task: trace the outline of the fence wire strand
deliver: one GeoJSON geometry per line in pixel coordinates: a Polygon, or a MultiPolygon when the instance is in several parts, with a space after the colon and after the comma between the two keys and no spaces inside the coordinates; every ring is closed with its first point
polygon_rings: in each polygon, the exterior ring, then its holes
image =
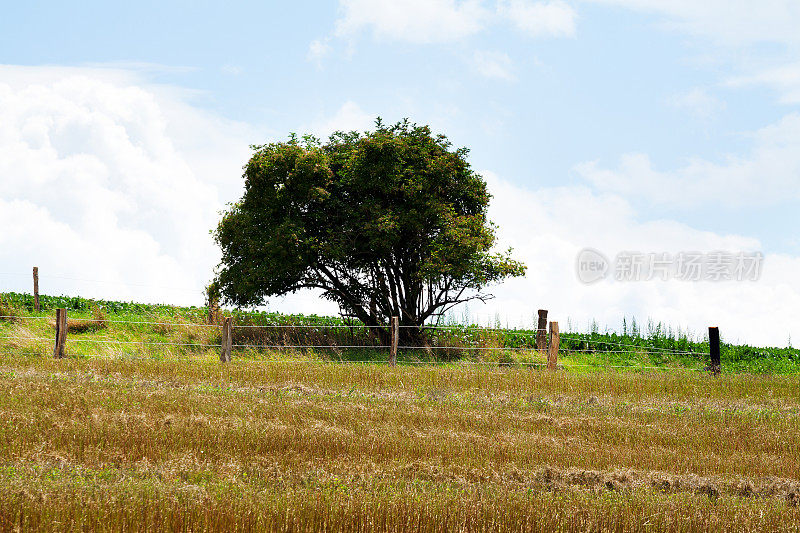
{"type": "MultiPolygon", "coordinates": [[[[561,333],[560,339],[604,346],[614,346],[628,349],[595,349],[590,347],[574,349],[562,346],[559,352],[568,355],[572,353],[617,354],[634,352],[652,355],[663,355],[667,354],[705,356],[705,353],[589,338],[589,334],[571,333],[561,333]]],[[[311,349],[350,350],[354,349],[377,350],[391,349],[390,345],[280,344],[232,344],[231,348],[244,349],[269,349],[286,350],[311,349]]],[[[70,337],[68,343],[144,346],[168,346],[200,348],[204,349],[221,348],[223,344],[149,341],[125,341],[106,338],[98,339],[86,339],[70,337]]],[[[369,330],[375,328],[388,328],[388,325],[369,326],[364,324],[307,324],[291,325],[269,324],[234,324],[233,329],[241,328],[326,330],[326,329],[369,330]]],[[[496,346],[431,346],[401,345],[396,348],[402,350],[492,352],[529,352],[539,350],[533,346],[500,347],[496,346]]],[[[546,367],[547,363],[537,362],[451,361],[406,361],[397,361],[402,365],[496,366],[503,367],[546,367]]],[[[427,331],[504,332],[515,338],[537,337],[543,332],[548,332],[545,328],[521,331],[485,327],[424,325],[420,328],[427,331]]],[[[194,323],[133,320],[116,320],[88,318],[68,320],[97,323],[212,328],[222,329],[223,325],[194,323]]],[[[562,363],[557,366],[564,369],[578,368],[648,370],[701,370],[692,368],[663,366],[577,364],[562,363]]],[[[389,361],[369,360],[300,360],[284,359],[263,361],[268,363],[289,364],[312,363],[377,364],[387,364],[389,361]]],[[[148,360],[146,356],[118,353],[114,355],[92,354],[73,354],[78,357],[97,357],[111,359],[131,358],[148,360]]],[[[54,342],[51,338],[1,335],[0,339],[28,342],[54,342]]],[[[0,319],[53,321],[51,316],[20,316],[0,315],[0,319]]],[[[1,355],[39,355],[43,352],[18,352],[14,354],[5,353],[1,355]]],[[[415,328],[418,326],[398,326],[402,328],[415,328]]],[[[184,359],[179,356],[170,359],[184,359]]]]}
{"type": "MultiPolygon", "coordinates": [[[[390,345],[332,345],[282,344],[232,344],[233,348],[272,349],[360,349],[391,349],[390,345]]],[[[190,343],[137,341],[123,341],[108,339],[73,339],[68,339],[68,342],[112,344],[152,346],[174,346],[212,348],[221,348],[222,344],[190,343]]],[[[446,350],[524,352],[536,351],[535,347],[494,347],[462,346],[398,346],[398,349],[407,350],[446,350]]],[[[565,348],[558,351],[565,353],[598,353],[603,354],[608,353],[617,354],[630,352],[626,350],[594,350],[590,349],[576,350],[565,348]]],[[[2,338],[13,340],[45,342],[52,342],[52,339],[39,337],[0,336],[2,338]]],[[[698,354],[694,352],[669,352],[677,354],[698,354]]],[[[644,351],[638,353],[659,354],[662,352],[644,351]]]]}

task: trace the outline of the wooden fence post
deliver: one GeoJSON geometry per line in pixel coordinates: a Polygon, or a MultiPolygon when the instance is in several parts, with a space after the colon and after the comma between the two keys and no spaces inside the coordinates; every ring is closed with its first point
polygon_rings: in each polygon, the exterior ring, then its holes
{"type": "Polygon", "coordinates": [[[67,335],[67,310],[62,308],[56,310],[55,339],[53,357],[56,358],[63,358],[65,355],[65,350],[67,335]]]}
{"type": "Polygon", "coordinates": [[[393,316],[390,321],[391,331],[391,343],[389,363],[392,366],[396,366],[397,358],[397,354],[399,342],[399,317],[393,316]]]}
{"type": "Polygon", "coordinates": [[[224,363],[231,361],[232,341],[232,317],[225,317],[223,324],[222,331],[221,349],[220,356],[220,361],[224,363]]]}
{"type": "Polygon", "coordinates": [[[720,346],[719,327],[709,327],[708,330],[710,358],[711,362],[710,371],[717,376],[721,370],[720,351],[720,346]]]}
{"type": "Polygon", "coordinates": [[[33,282],[34,304],[34,309],[37,313],[41,311],[39,297],[39,282],[38,267],[33,267],[33,282]]]}
{"type": "Polygon", "coordinates": [[[547,320],[548,311],[544,309],[540,309],[538,312],[538,321],[536,337],[536,350],[541,353],[545,353],[546,350],[547,338],[546,332],[548,323],[547,320]]]}
{"type": "Polygon", "coordinates": [[[549,333],[549,348],[547,364],[548,370],[556,370],[557,366],[557,359],[560,340],[558,322],[550,322],[549,325],[550,330],[549,333]]]}

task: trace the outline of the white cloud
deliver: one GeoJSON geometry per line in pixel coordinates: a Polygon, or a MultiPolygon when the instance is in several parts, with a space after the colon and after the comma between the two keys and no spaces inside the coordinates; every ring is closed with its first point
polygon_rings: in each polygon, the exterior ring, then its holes
{"type": "Polygon", "coordinates": [[[340,0],[341,17],[336,22],[335,35],[339,37],[352,37],[366,29],[371,29],[376,38],[392,41],[403,41],[417,43],[427,43],[456,41],[474,34],[483,28],[488,13],[480,0],[402,0],[340,0]]]}
{"type": "Polygon", "coordinates": [[[575,35],[575,26],[576,12],[571,6],[560,0],[555,0],[543,2],[536,2],[529,0],[502,0],[498,5],[498,13],[507,19],[519,29],[534,37],[571,37],[575,35]]]}
{"type": "MultiPolygon", "coordinates": [[[[561,37],[575,35],[576,10],[562,0],[537,1],[527,0],[497,0],[492,9],[482,0],[340,0],[340,17],[336,23],[335,35],[339,37],[352,38],[365,30],[371,30],[374,37],[382,40],[408,42],[422,44],[460,41],[478,33],[487,27],[500,22],[510,23],[532,37],[561,37]]],[[[316,47],[319,41],[314,41],[311,48],[316,47]]]]}
{"type": "MultiPolygon", "coordinates": [[[[30,291],[30,268],[39,266],[42,293],[78,295],[99,298],[201,305],[202,291],[220,257],[209,233],[226,204],[242,196],[241,168],[251,154],[249,146],[275,136],[197,109],[186,99],[194,94],[176,87],[150,85],[130,71],[106,68],[26,67],[1,66],[0,71],[0,228],[0,280],[4,290],[30,291]]],[[[323,136],[339,129],[369,129],[374,118],[353,102],[346,102],[331,117],[323,117],[308,128],[323,136]]],[[[287,312],[336,313],[335,305],[305,292],[271,300],[271,304],[287,312]]]]}
{"type": "MultiPolygon", "coordinates": [[[[369,30],[375,40],[422,44],[462,42],[490,27],[510,24],[532,37],[554,37],[575,36],[576,11],[563,0],[536,1],[526,0],[339,0],[340,15],[335,24],[335,30],[331,36],[310,42],[307,59],[321,66],[322,59],[331,53],[330,41],[334,38],[348,39],[348,54],[354,53],[356,40],[359,35],[369,30]]],[[[511,60],[506,54],[498,52],[475,51],[472,60],[472,69],[484,76],[495,79],[514,80],[511,60]]]]}
{"type": "Polygon", "coordinates": [[[310,43],[306,58],[307,60],[315,63],[320,67],[322,60],[330,53],[331,49],[327,38],[320,40],[315,40],[310,43]]]}
{"type": "Polygon", "coordinates": [[[727,85],[733,87],[740,87],[756,85],[765,85],[771,87],[780,94],[780,101],[785,104],[800,104],[800,62],[792,63],[775,67],[766,68],[750,74],[732,77],[727,80],[727,85]]]}
{"type": "Polygon", "coordinates": [[[513,73],[513,62],[507,54],[501,52],[477,51],[473,54],[472,61],[472,68],[479,74],[485,77],[512,81],[516,79],[513,73]]]}
{"type": "Polygon", "coordinates": [[[336,131],[357,131],[362,132],[371,129],[377,116],[363,111],[354,101],[346,101],[332,116],[326,117],[321,117],[302,131],[308,131],[321,138],[325,138],[336,131]]]}
{"type": "Polygon", "coordinates": [[[215,224],[224,202],[240,196],[241,168],[249,153],[248,145],[257,140],[250,128],[201,113],[175,96],[180,92],[148,86],[129,72],[104,69],[0,66],[0,227],[0,272],[26,272],[35,265],[41,268],[43,292],[66,292],[98,297],[201,304],[201,292],[219,258],[208,232],[215,224]],[[180,289],[165,292],[162,287],[180,289]]]}
{"type": "Polygon", "coordinates": [[[700,282],[662,281],[624,282],[602,281],[586,286],[577,279],[574,265],[578,252],[585,247],[596,248],[612,258],[621,251],[664,252],[729,250],[733,252],[759,250],[758,240],[738,235],[722,235],[696,229],[671,220],[640,221],[637,213],[620,195],[595,193],[584,187],[567,187],[530,190],[516,186],[488,172],[483,172],[493,196],[489,217],[498,224],[501,246],[514,246],[515,255],[528,265],[526,278],[510,281],[491,290],[497,297],[485,305],[474,304],[469,307],[485,321],[496,315],[511,325],[530,324],[536,308],[549,308],[551,319],[560,322],[564,330],[568,318],[582,329],[593,319],[602,325],[618,329],[624,317],[651,318],[673,327],[688,328],[701,335],[709,325],[719,325],[724,338],[759,344],[785,345],[789,335],[796,340],[800,334],[794,311],[800,304],[800,281],[795,274],[800,268],[800,258],[769,254],[764,258],[762,278],[756,282],[700,282]],[[753,313],[753,309],[770,309],[769,313],[753,313]]]}
{"type": "Polygon", "coordinates": [[[711,119],[718,113],[726,108],[726,104],[710,94],[704,89],[697,87],[685,92],[673,95],[668,99],[668,103],[675,108],[687,111],[697,118],[706,121],[711,119]]]}
{"type": "Polygon", "coordinates": [[[794,0],[761,0],[757,2],[745,0],[583,0],[595,3],[618,6],[648,13],[652,13],[664,16],[668,27],[706,38],[719,44],[739,46],[765,42],[782,43],[792,45],[800,44],[800,4],[794,0]]]}
{"type": "Polygon", "coordinates": [[[758,130],[753,136],[754,145],[748,157],[729,156],[721,164],[698,158],[691,159],[687,165],[671,171],[659,171],[654,169],[648,155],[635,153],[623,155],[617,168],[612,170],[600,167],[596,162],[583,163],[576,167],[577,172],[600,190],[622,194],[628,198],[643,198],[653,204],[671,205],[677,207],[692,207],[706,202],[711,197],[727,206],[758,205],[768,205],[800,199],[800,114],[789,114],[775,124],[758,130]]]}

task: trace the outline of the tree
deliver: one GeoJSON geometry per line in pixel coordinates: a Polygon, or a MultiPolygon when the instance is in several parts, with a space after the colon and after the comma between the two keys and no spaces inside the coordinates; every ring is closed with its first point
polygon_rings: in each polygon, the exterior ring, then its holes
{"type": "Polygon", "coordinates": [[[525,267],[510,257],[511,250],[494,254],[495,228],[486,217],[490,197],[485,181],[469,167],[466,148],[453,150],[445,135],[432,135],[429,128],[402,122],[386,127],[378,118],[374,132],[336,132],[324,145],[317,138],[291,136],[288,141],[252,147],[255,151],[244,169],[245,193],[223,216],[214,234],[223,256],[213,286],[225,302],[238,306],[262,305],[266,298],[308,288],[321,290],[324,298],[337,302],[343,315],[359,319],[386,341],[388,317],[399,316],[401,325],[414,327],[401,330],[406,338],[428,321],[437,318],[455,305],[474,299],[485,301],[492,296],[482,292],[486,286],[511,276],[524,275],[525,267]]]}

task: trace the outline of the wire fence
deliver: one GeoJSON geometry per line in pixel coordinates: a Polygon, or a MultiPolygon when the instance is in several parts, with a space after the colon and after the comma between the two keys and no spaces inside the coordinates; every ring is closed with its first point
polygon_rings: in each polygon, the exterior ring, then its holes
{"type": "MultiPolygon", "coordinates": [[[[405,355],[398,362],[405,365],[443,365],[507,367],[513,366],[534,368],[548,366],[548,362],[527,360],[503,360],[502,355],[520,354],[545,356],[547,348],[542,349],[541,340],[547,330],[543,328],[524,330],[455,325],[401,325],[398,329],[413,331],[404,338],[415,338],[426,342],[396,344],[396,349],[405,355]],[[480,360],[481,354],[500,354],[499,360],[480,360]]],[[[234,342],[229,347],[243,353],[249,350],[283,351],[288,350],[337,352],[339,356],[299,359],[288,357],[265,361],[270,363],[295,364],[306,362],[364,364],[386,364],[385,351],[393,349],[391,344],[381,343],[374,331],[379,328],[390,329],[388,325],[372,326],[354,323],[349,324],[236,324],[232,326],[234,342]],[[357,355],[366,350],[378,358],[341,358],[341,351],[355,350],[357,355]],[[336,342],[343,340],[341,332],[352,334],[357,331],[361,334],[361,342],[336,342]],[[339,331],[332,339],[327,334],[339,331]]],[[[585,355],[618,357],[626,354],[657,357],[672,355],[705,359],[709,354],[690,350],[658,347],[641,342],[623,342],[596,338],[589,334],[562,333],[559,356],[585,355]]],[[[104,353],[84,349],[72,350],[71,355],[94,358],[148,358],[141,350],[156,352],[160,349],[217,350],[225,348],[223,342],[186,342],[178,340],[125,340],[114,338],[83,338],[71,333],[67,343],[79,346],[136,347],[141,351],[137,353],[119,351],[104,353]]],[[[68,319],[68,325],[80,322],[102,325],[152,326],[162,328],[213,328],[209,335],[215,335],[214,330],[223,330],[219,324],[138,320],[116,320],[101,318],[68,319]]],[[[646,370],[700,370],[695,368],[668,365],[660,366],[637,364],[593,364],[561,360],[560,368],[576,368],[646,370]]],[[[52,346],[53,339],[40,336],[0,335],[0,339],[20,343],[39,343],[52,346]]],[[[52,317],[0,315],[0,320],[46,321],[55,326],[52,317]]],[[[37,352],[13,352],[2,355],[44,355],[44,350],[37,352]]],[[[171,359],[179,359],[180,355],[171,354],[171,359]]]]}

